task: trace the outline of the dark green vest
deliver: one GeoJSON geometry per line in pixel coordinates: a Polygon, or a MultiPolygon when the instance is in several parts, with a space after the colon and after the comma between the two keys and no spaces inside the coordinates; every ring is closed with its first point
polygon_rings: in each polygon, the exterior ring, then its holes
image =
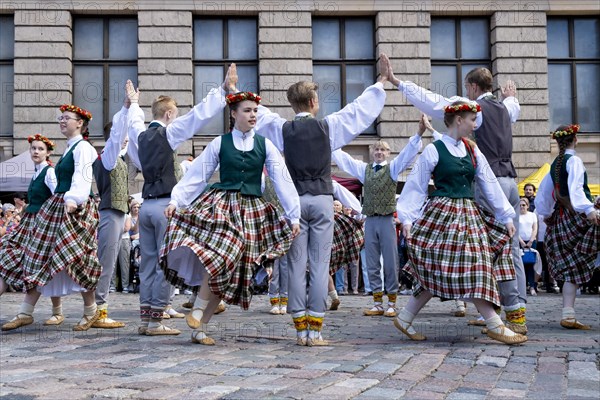
{"type": "Polygon", "coordinates": [[[29,186],[27,194],[28,199],[29,203],[24,212],[33,213],[37,213],[40,209],[42,205],[46,200],[52,196],[52,193],[48,187],[45,183],[45,179],[48,169],[52,167],[48,166],[44,167],[36,179],[32,179],[29,186]]]}
{"type": "Polygon", "coordinates": [[[245,152],[235,148],[232,134],[222,135],[219,155],[220,167],[220,182],[213,185],[214,188],[225,190],[240,191],[243,195],[262,196],[261,189],[261,177],[262,171],[266,158],[266,149],[264,136],[254,135],[254,147],[252,151],[245,152]]]}
{"type": "Polygon", "coordinates": [[[55,193],[65,193],[70,190],[73,175],[75,169],[73,152],[76,146],[84,140],[80,140],[71,147],[66,154],[62,156],[58,162],[55,167],[55,171],[57,179],[57,185],[55,193]]]}
{"type": "Polygon", "coordinates": [[[436,197],[463,198],[473,198],[472,184],[475,176],[475,167],[469,150],[467,147],[467,154],[462,158],[453,156],[448,150],[443,142],[440,140],[433,143],[437,150],[439,157],[438,163],[434,169],[433,174],[434,183],[436,190],[429,196],[436,197]]]}
{"type": "Polygon", "coordinates": [[[396,208],[396,202],[395,198],[397,182],[392,179],[390,175],[390,168],[389,164],[384,165],[380,170],[376,172],[371,164],[367,164],[365,172],[364,191],[364,199],[362,213],[367,216],[382,215],[386,215],[393,214],[396,208]]]}
{"type": "MultiPolygon", "coordinates": [[[[559,174],[559,180],[558,184],[560,196],[564,198],[565,200],[570,199],[569,195],[568,180],[568,174],[566,166],[568,159],[573,156],[570,154],[565,154],[563,160],[559,174]]],[[[587,172],[584,172],[584,178],[583,189],[586,197],[590,202],[594,201],[590,190],[588,186],[588,181],[587,172]]],[[[550,173],[553,183],[556,187],[555,168],[557,159],[555,159],[551,166],[550,173]]]]}

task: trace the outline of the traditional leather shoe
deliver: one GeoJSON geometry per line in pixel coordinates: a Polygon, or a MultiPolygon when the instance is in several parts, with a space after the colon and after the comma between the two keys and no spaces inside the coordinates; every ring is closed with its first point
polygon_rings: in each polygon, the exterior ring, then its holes
{"type": "Polygon", "coordinates": [[[590,330],[592,326],[582,324],[574,318],[566,318],[568,319],[563,319],[560,321],[560,325],[565,328],[569,329],[590,330]]]}
{"type": "Polygon", "coordinates": [[[426,336],[425,336],[420,333],[416,332],[413,334],[409,333],[408,330],[403,327],[402,326],[399,322],[397,318],[395,319],[394,320],[394,326],[404,334],[410,338],[411,340],[420,341],[426,340],[426,336]]]}
{"type": "Polygon", "coordinates": [[[14,319],[4,324],[1,329],[3,331],[8,331],[16,329],[20,327],[29,325],[33,323],[34,321],[33,317],[28,315],[21,314],[21,316],[17,315],[14,319]]]}
{"type": "Polygon", "coordinates": [[[189,327],[193,329],[199,329],[201,325],[201,321],[193,317],[193,312],[196,310],[201,310],[198,308],[193,308],[186,316],[186,321],[189,327]]]}
{"type": "Polygon", "coordinates": [[[457,317],[465,317],[466,315],[466,311],[464,310],[457,310],[454,312],[454,316],[457,317]]]}
{"type": "Polygon", "coordinates": [[[279,315],[281,314],[280,309],[281,308],[277,305],[274,305],[270,311],[270,314],[275,315],[279,315]]]}
{"type": "Polygon", "coordinates": [[[378,307],[376,306],[371,309],[369,309],[363,310],[363,315],[368,316],[379,316],[384,314],[384,311],[382,307],[378,307]]]}
{"type": "Polygon", "coordinates": [[[224,302],[220,302],[215,311],[214,314],[215,315],[219,314],[225,311],[226,310],[226,306],[225,306],[224,302]]]}
{"type": "Polygon", "coordinates": [[[518,324],[508,321],[507,320],[506,326],[511,330],[516,333],[523,335],[525,335],[528,333],[528,329],[526,325],[524,324],[518,324]]]}
{"type": "Polygon", "coordinates": [[[168,327],[168,326],[161,324],[156,328],[147,328],[145,332],[145,335],[150,336],[171,335],[178,335],[182,332],[177,329],[168,327]]]}
{"type": "Polygon", "coordinates": [[[138,334],[141,335],[146,335],[146,332],[148,328],[146,327],[148,326],[139,326],[138,329],[138,334]]]}
{"type": "Polygon", "coordinates": [[[306,346],[308,338],[306,337],[297,337],[297,345],[302,346],[306,346]]]}
{"type": "Polygon", "coordinates": [[[329,346],[329,343],[320,336],[316,338],[307,338],[307,342],[306,345],[310,347],[317,346],[329,346]]]}
{"type": "Polygon", "coordinates": [[[77,325],[73,326],[73,331],[87,331],[100,317],[100,310],[97,310],[95,314],[92,316],[88,316],[84,315],[81,320],[77,325]],[[80,322],[85,321],[82,323],[80,322]]]}
{"type": "Polygon", "coordinates": [[[165,308],[165,313],[167,313],[170,317],[171,318],[184,318],[185,316],[185,314],[177,312],[177,311],[170,306],[167,306],[166,310],[165,308]]]}
{"type": "Polygon", "coordinates": [[[187,309],[192,309],[194,304],[193,303],[188,301],[184,303],[180,306],[187,309]]]}
{"type": "Polygon", "coordinates": [[[192,334],[191,339],[192,343],[206,345],[215,345],[215,340],[205,335],[202,331],[196,333],[192,332],[192,334]],[[198,338],[198,333],[203,333],[205,337],[198,338]]]}
{"type": "Polygon", "coordinates": [[[485,320],[473,319],[469,320],[467,322],[468,325],[479,326],[484,326],[486,325],[485,320]]]}
{"type": "Polygon", "coordinates": [[[60,314],[54,314],[47,320],[43,323],[43,325],[48,326],[57,326],[63,323],[64,319],[65,319],[64,315],[60,314]]]}
{"type": "Polygon", "coordinates": [[[496,333],[488,329],[486,335],[492,339],[493,339],[506,344],[513,345],[524,343],[528,340],[527,336],[519,334],[515,334],[514,336],[510,336],[503,334],[507,328],[503,325],[501,328],[501,333],[496,333]]]}
{"type": "Polygon", "coordinates": [[[393,307],[389,307],[384,313],[383,315],[386,317],[395,317],[397,316],[397,312],[393,307]]]}
{"type": "Polygon", "coordinates": [[[340,303],[341,303],[339,299],[333,299],[331,304],[329,310],[337,310],[339,307],[340,303]]]}
{"type": "Polygon", "coordinates": [[[115,321],[107,317],[108,318],[103,318],[99,319],[93,323],[91,327],[95,328],[104,329],[110,329],[121,328],[125,326],[125,323],[115,321]]]}

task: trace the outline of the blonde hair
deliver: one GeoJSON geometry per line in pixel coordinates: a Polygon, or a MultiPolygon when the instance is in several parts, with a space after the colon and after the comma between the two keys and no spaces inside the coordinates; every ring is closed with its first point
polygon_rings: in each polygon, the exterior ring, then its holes
{"type": "Polygon", "coordinates": [[[391,149],[389,145],[386,141],[382,140],[379,140],[377,141],[368,147],[371,153],[375,150],[376,147],[381,147],[385,149],[387,151],[391,151],[391,149]]]}
{"type": "Polygon", "coordinates": [[[287,91],[287,98],[291,105],[294,111],[303,111],[308,110],[310,105],[309,103],[311,99],[317,98],[318,84],[314,82],[304,81],[300,81],[290,86],[287,91]]]}
{"type": "Polygon", "coordinates": [[[153,101],[152,106],[152,111],[153,119],[158,119],[163,117],[167,111],[173,108],[177,108],[177,102],[172,97],[168,96],[161,95],[153,101]]]}

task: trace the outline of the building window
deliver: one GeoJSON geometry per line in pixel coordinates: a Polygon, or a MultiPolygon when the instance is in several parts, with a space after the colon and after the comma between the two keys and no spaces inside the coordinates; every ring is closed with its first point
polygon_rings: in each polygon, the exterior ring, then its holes
{"type": "MultiPolygon", "coordinates": [[[[376,72],[375,65],[374,22],[369,18],[319,18],[313,20],[312,30],[313,50],[313,80],[319,84],[319,117],[323,117],[339,110],[359,96],[365,88],[373,84],[376,72]]],[[[364,132],[373,134],[376,132],[374,124],[364,132]]]]}
{"type": "MultiPolygon", "coordinates": [[[[481,67],[491,69],[490,42],[489,33],[489,21],[485,18],[434,18],[431,22],[431,90],[447,98],[454,96],[465,96],[463,82],[467,73],[474,68],[481,67]]],[[[436,129],[446,131],[445,127],[441,121],[434,120],[433,124],[436,129]]]]}
{"type": "Polygon", "coordinates": [[[138,41],[137,18],[116,18],[82,17],[74,19],[73,34],[74,39],[73,60],[73,102],[78,106],[88,110],[92,113],[93,117],[89,128],[90,136],[101,137],[105,125],[112,120],[112,116],[121,108],[125,95],[124,86],[127,79],[131,79],[137,87],[137,49],[138,41]]]}
{"type": "MultiPolygon", "coordinates": [[[[258,59],[257,20],[248,18],[199,18],[194,21],[194,89],[195,103],[200,102],[208,93],[212,89],[221,85],[225,76],[227,69],[231,63],[236,63],[239,80],[237,87],[240,91],[258,92],[258,59]]],[[[203,129],[202,134],[221,134],[229,130],[229,118],[224,111],[216,117],[203,129]]]]}
{"type": "Polygon", "coordinates": [[[550,120],[550,128],[553,129],[562,124],[579,123],[583,132],[600,132],[600,100],[598,96],[600,89],[600,20],[596,18],[549,18],[547,25],[548,63],[548,77],[550,120]]]}
{"type": "Polygon", "coordinates": [[[5,16],[0,16],[0,36],[3,40],[0,40],[0,93],[1,97],[0,104],[0,136],[13,136],[13,115],[14,75],[14,20],[12,15],[5,16]]]}

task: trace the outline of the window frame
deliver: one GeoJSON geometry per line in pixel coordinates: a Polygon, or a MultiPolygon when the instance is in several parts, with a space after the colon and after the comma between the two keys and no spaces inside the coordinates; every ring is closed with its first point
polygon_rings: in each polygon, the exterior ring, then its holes
{"type": "MultiPolygon", "coordinates": [[[[0,138],[12,137],[14,134],[14,78],[15,77],[14,70],[14,63],[15,59],[14,48],[14,40],[13,41],[13,47],[12,58],[0,58],[0,66],[5,66],[12,67],[13,84],[12,97],[12,103],[11,107],[6,107],[7,113],[11,113],[11,121],[12,129],[7,132],[0,132],[0,138]]],[[[14,39],[15,32],[14,14],[0,14],[0,18],[5,18],[12,23],[13,37],[14,39]]]]}

